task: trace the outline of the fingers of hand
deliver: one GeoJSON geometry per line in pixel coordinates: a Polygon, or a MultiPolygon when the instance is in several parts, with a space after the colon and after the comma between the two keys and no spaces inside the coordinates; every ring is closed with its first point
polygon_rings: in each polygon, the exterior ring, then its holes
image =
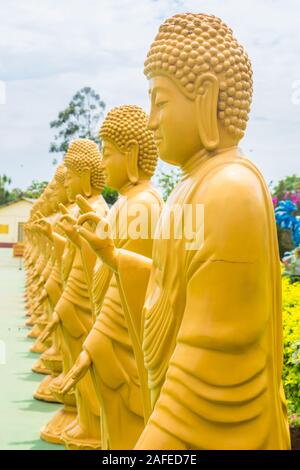
{"type": "Polygon", "coordinates": [[[67,209],[64,205],[65,204],[59,203],[59,207],[61,212],[64,214],[68,214],[68,210],[67,209]]]}
{"type": "Polygon", "coordinates": [[[86,201],[82,195],[77,195],[76,198],[76,202],[77,204],[80,208],[83,213],[93,211],[93,209],[91,205],[86,201]]]}
{"type": "Polygon", "coordinates": [[[98,224],[101,219],[97,215],[95,212],[87,212],[79,217],[77,223],[78,225],[82,225],[86,222],[90,222],[91,221],[97,224],[98,224]]]}
{"type": "Polygon", "coordinates": [[[60,222],[65,222],[65,221],[73,225],[76,224],[77,220],[69,214],[66,214],[62,216],[60,220],[62,221],[60,222]]]}

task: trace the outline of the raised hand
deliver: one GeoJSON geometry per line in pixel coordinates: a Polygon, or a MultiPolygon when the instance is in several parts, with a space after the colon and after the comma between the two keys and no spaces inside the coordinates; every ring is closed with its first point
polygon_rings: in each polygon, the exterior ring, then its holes
{"type": "Polygon", "coordinates": [[[57,328],[60,322],[60,319],[56,312],[54,311],[53,313],[51,322],[49,323],[39,337],[39,341],[43,343],[44,343],[57,328]]]}
{"type": "Polygon", "coordinates": [[[69,214],[69,212],[65,206],[63,205],[65,204],[59,203],[59,208],[61,213],[64,214],[69,214]]]}
{"type": "Polygon", "coordinates": [[[76,229],[76,226],[77,220],[68,213],[64,215],[63,215],[57,225],[61,230],[63,230],[66,235],[75,245],[80,246],[80,238],[78,233],[76,229]]]}
{"type": "Polygon", "coordinates": [[[89,212],[94,212],[94,210],[93,208],[83,196],[79,194],[79,195],[76,196],[76,202],[80,209],[80,210],[83,214],[89,212]]]}
{"type": "Polygon", "coordinates": [[[117,271],[117,261],[118,251],[111,236],[111,229],[108,221],[105,219],[94,213],[88,213],[79,217],[78,222],[77,230],[80,235],[89,243],[90,247],[94,250],[98,257],[100,257],[112,270],[117,271]],[[83,227],[82,228],[82,224],[86,222],[91,221],[97,224],[97,234],[90,231],[83,227]]]}
{"type": "Polygon", "coordinates": [[[66,375],[60,387],[61,394],[67,393],[70,389],[76,385],[76,383],[84,377],[92,363],[91,359],[88,353],[84,349],[78,357],[74,365],[66,375]]]}
{"type": "Polygon", "coordinates": [[[81,226],[86,223],[91,230],[94,231],[99,223],[102,221],[101,217],[97,215],[95,211],[92,211],[85,213],[78,218],[77,225],[79,225],[81,226]]]}
{"type": "Polygon", "coordinates": [[[52,227],[48,220],[44,218],[42,218],[38,220],[36,225],[47,238],[52,241],[53,240],[52,233],[52,227]]]}
{"type": "Polygon", "coordinates": [[[41,228],[39,227],[37,222],[36,221],[32,223],[31,224],[30,228],[32,233],[35,235],[40,236],[41,234],[41,228]]]}

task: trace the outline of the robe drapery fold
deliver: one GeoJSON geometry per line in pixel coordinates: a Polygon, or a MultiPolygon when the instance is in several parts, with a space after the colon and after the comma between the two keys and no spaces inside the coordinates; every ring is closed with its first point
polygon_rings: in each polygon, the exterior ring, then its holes
{"type": "MultiPolygon", "coordinates": [[[[97,260],[93,281],[93,299],[98,315],[91,331],[84,343],[83,347],[89,354],[93,363],[93,373],[101,404],[102,448],[123,449],[131,448],[141,432],[143,427],[143,419],[145,414],[142,408],[139,365],[141,364],[145,375],[141,345],[140,332],[141,318],[140,314],[143,302],[143,295],[138,305],[139,317],[137,321],[128,311],[121,300],[122,294],[118,287],[118,276],[97,260]]],[[[147,181],[136,186],[131,186],[112,208],[108,218],[113,232],[115,244],[121,254],[140,253],[142,260],[148,260],[152,253],[151,219],[155,226],[163,203],[161,198],[150,182],[147,181]],[[130,221],[136,208],[148,223],[149,233],[147,238],[138,237],[135,239],[128,236],[127,228],[130,229],[130,221]]],[[[126,282],[130,282],[130,263],[127,262],[126,282]]],[[[130,286],[137,303],[138,293],[135,286],[130,286]]],[[[148,282],[148,275],[144,283],[148,282]]],[[[148,408],[148,417],[151,412],[148,408]]],[[[135,275],[137,270],[135,263],[135,275]]],[[[141,279],[144,274],[140,273],[141,279]]],[[[122,265],[122,255],[120,259],[122,265]]]]}
{"type": "MultiPolygon", "coordinates": [[[[252,163],[239,155],[238,151],[230,150],[192,163],[170,197],[163,211],[158,228],[162,231],[167,216],[175,204],[203,204],[205,219],[200,221],[197,230],[204,230],[204,242],[198,250],[186,250],[186,239],[164,239],[158,235],[154,245],[152,267],[142,315],[144,322],[143,347],[145,365],[148,372],[148,384],[151,396],[152,414],[143,434],[143,445],[150,443],[159,449],[160,442],[155,440],[156,430],[160,429],[194,449],[288,449],[290,445],[286,416],[286,409],[281,380],[282,358],[282,332],[279,258],[273,209],[268,189],[261,175],[252,163]]],[[[121,281],[125,276],[126,265],[120,264],[118,276],[121,281]]],[[[130,281],[141,289],[138,275],[130,281]]],[[[126,295],[126,303],[134,310],[130,297],[126,295]]]]}

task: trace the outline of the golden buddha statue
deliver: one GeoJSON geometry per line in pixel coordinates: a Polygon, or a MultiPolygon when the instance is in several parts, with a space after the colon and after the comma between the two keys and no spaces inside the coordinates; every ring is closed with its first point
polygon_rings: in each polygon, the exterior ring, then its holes
{"type": "MultiPolygon", "coordinates": [[[[60,213],[58,217],[50,223],[47,219],[38,220],[38,224],[45,235],[51,241],[54,260],[52,270],[43,290],[41,301],[46,301],[48,308],[48,322],[51,321],[53,311],[63,291],[62,266],[62,258],[66,240],[62,236],[57,225],[60,218],[60,213]]],[[[41,356],[39,360],[40,364],[50,371],[50,374],[45,377],[34,394],[34,398],[49,402],[57,402],[57,397],[54,396],[49,387],[52,381],[58,374],[62,372],[62,359],[60,347],[59,334],[57,330],[52,336],[52,344],[41,356]]],[[[56,204],[54,209],[57,214],[59,210],[59,203],[69,206],[65,185],[65,177],[66,167],[61,163],[56,170],[54,178],[56,182],[56,192],[54,200],[56,204]]]]}
{"type": "Polygon", "coordinates": [[[36,215],[35,217],[36,208],[38,204],[38,201],[36,201],[33,206],[31,211],[29,220],[25,227],[26,239],[26,243],[24,265],[26,272],[25,295],[25,302],[26,316],[31,317],[33,313],[33,301],[32,290],[34,273],[40,254],[38,245],[37,240],[37,235],[33,229],[33,225],[36,215]]]}
{"type": "MultiPolygon", "coordinates": [[[[30,283],[27,277],[27,298],[30,318],[25,324],[33,327],[28,336],[36,339],[45,326],[47,319],[46,305],[40,299],[40,295],[50,274],[52,267],[52,260],[51,247],[48,240],[46,240],[36,221],[44,214],[51,219],[52,215],[52,202],[46,195],[52,196],[51,199],[53,202],[53,181],[46,189],[37,204],[40,210],[35,210],[34,217],[32,217],[29,227],[34,239],[35,244],[33,252],[36,254],[33,264],[31,266],[30,283]]],[[[37,341],[30,347],[30,351],[38,353],[42,352],[46,346],[37,341]]],[[[40,373],[47,373],[47,370],[41,369],[38,364],[34,364],[33,371],[40,373]]]]}
{"type": "MultiPolygon", "coordinates": [[[[131,449],[144,428],[144,417],[138,372],[135,357],[141,356],[140,342],[132,338],[131,325],[127,323],[128,317],[123,309],[115,277],[99,258],[94,269],[93,282],[93,300],[97,317],[93,327],[83,345],[83,350],[62,384],[62,390],[67,391],[77,382],[79,383],[88,371],[92,369],[95,384],[101,406],[101,414],[102,448],[119,449],[131,449]]],[[[138,106],[120,106],[110,111],[106,117],[99,132],[103,143],[103,162],[109,186],[121,193],[119,199],[111,209],[108,220],[112,228],[115,245],[151,258],[153,240],[149,226],[155,227],[162,207],[162,199],[149,180],[155,171],[157,159],[157,152],[152,132],[147,129],[148,115],[138,106]],[[130,222],[136,210],[149,227],[144,238],[139,235],[132,238],[129,230],[130,222]]],[[[64,439],[68,448],[73,448],[76,436],[73,430],[64,433],[64,439]]],[[[101,219],[92,213],[79,217],[79,225],[90,219],[96,223],[101,219]]],[[[93,238],[98,236],[98,232],[94,233],[83,228],[87,234],[93,238]]],[[[90,395],[85,407],[94,401],[90,395]]],[[[78,409],[79,416],[82,409],[78,409]]]]}
{"type": "Polygon", "coordinates": [[[25,263],[24,263],[26,271],[26,282],[25,287],[26,291],[25,296],[25,300],[26,316],[30,318],[33,313],[32,309],[33,307],[33,302],[32,291],[31,291],[33,283],[34,272],[40,253],[38,247],[36,234],[33,228],[33,223],[35,219],[35,207],[37,203],[35,203],[32,209],[28,223],[25,225],[26,233],[26,238],[27,242],[25,263]]]}
{"type": "MultiPolygon", "coordinates": [[[[63,375],[68,372],[81,350],[82,344],[93,324],[93,316],[88,283],[89,266],[93,266],[97,258],[85,240],[81,240],[76,231],[74,236],[73,225],[77,219],[80,210],[69,212],[63,206],[59,206],[64,212],[58,225],[68,240],[63,256],[62,267],[62,273],[64,281],[64,288],[61,296],[55,306],[51,320],[46,327],[40,338],[42,342],[46,340],[58,329],[63,356],[63,375]]],[[[83,195],[98,215],[106,216],[108,209],[104,199],[100,195],[104,187],[105,180],[102,168],[101,155],[96,144],[88,139],[76,139],[70,144],[64,159],[64,164],[66,168],[65,184],[69,201],[74,202],[77,195],[83,195]]],[[[71,397],[62,397],[59,391],[59,384],[63,376],[59,376],[51,382],[49,387],[53,395],[64,402],[64,408],[58,411],[54,417],[41,431],[41,437],[49,442],[62,443],[62,433],[67,427],[77,426],[76,412],[70,401],[71,397]]],[[[79,408],[82,398],[94,386],[89,373],[76,389],[76,399],[79,408]]],[[[83,416],[86,422],[85,427],[99,428],[99,418],[95,419],[94,414],[83,416]]]]}
{"type": "MultiPolygon", "coordinates": [[[[35,221],[35,228],[38,234],[38,242],[40,249],[43,253],[41,267],[42,265],[42,270],[39,274],[39,279],[33,287],[33,294],[36,300],[33,310],[34,310],[30,320],[25,323],[29,326],[33,326],[32,330],[28,333],[28,337],[34,338],[38,338],[38,337],[44,328],[47,320],[47,307],[45,302],[39,300],[42,291],[51,273],[53,265],[52,247],[49,241],[39,229],[39,227],[35,221]]],[[[56,199],[55,194],[56,185],[55,181],[51,181],[43,193],[43,212],[51,222],[55,216],[54,211],[56,199]]],[[[30,348],[30,351],[38,353],[42,352],[43,348],[38,341],[30,348]]]]}
{"type": "MultiPolygon", "coordinates": [[[[145,73],[149,80],[151,104],[149,127],[154,133],[160,156],[165,161],[180,166],[184,175],[171,194],[163,210],[154,243],[152,260],[114,246],[112,238],[92,242],[103,260],[114,272],[137,331],[142,327],[141,338],[147,377],[141,377],[143,389],[149,389],[149,399],[143,394],[147,406],[151,403],[147,424],[135,447],[142,449],[288,449],[290,445],[284,394],[281,380],[282,358],[281,286],[279,257],[273,208],[268,188],[260,172],[237,148],[246,128],[252,93],[252,73],[250,60],[229,29],[218,17],[201,14],[180,14],[166,20],[160,28],[145,62],[145,73]],[[174,237],[176,226],[168,237],[164,236],[165,225],[175,207],[195,209],[199,204],[204,210],[204,218],[197,219],[193,236],[174,237]],[[138,309],[142,299],[144,306],[138,309]]],[[[186,227],[183,215],[177,225],[186,227]]]]}
{"type": "Polygon", "coordinates": [[[37,208],[41,209],[42,200],[41,196],[38,201],[34,205],[30,219],[27,225],[27,230],[30,237],[33,248],[27,261],[27,266],[29,270],[27,278],[26,288],[27,290],[27,303],[26,301],[27,314],[30,318],[26,322],[26,326],[33,326],[37,315],[34,315],[34,310],[35,298],[34,294],[36,289],[36,285],[38,282],[40,277],[40,273],[43,269],[45,265],[46,260],[44,254],[40,250],[40,234],[34,224],[38,217],[37,214],[37,208]]]}
{"type": "MultiPolygon", "coordinates": [[[[48,237],[46,237],[39,224],[39,220],[44,219],[48,221],[52,225],[54,224],[58,216],[56,208],[58,200],[57,199],[57,188],[56,182],[54,179],[47,187],[44,192],[45,201],[42,208],[42,211],[37,211],[37,218],[34,223],[34,226],[41,240],[45,256],[47,261],[38,283],[39,288],[38,291],[43,292],[45,286],[51,274],[54,262],[53,255],[53,249],[52,244],[48,237]]],[[[38,322],[37,319],[33,322],[36,328],[36,333],[33,337],[37,338],[43,327],[42,323],[46,320],[47,316],[45,305],[43,302],[43,296],[39,297],[36,290],[36,299],[34,307],[34,311],[35,317],[39,317],[38,322]]]]}

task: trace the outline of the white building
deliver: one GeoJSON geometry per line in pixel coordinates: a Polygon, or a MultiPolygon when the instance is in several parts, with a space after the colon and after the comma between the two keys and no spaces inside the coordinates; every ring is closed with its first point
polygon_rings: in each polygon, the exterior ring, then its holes
{"type": "Polygon", "coordinates": [[[11,202],[0,206],[0,247],[12,247],[14,243],[21,242],[23,241],[23,229],[24,223],[28,222],[30,211],[32,206],[35,201],[27,198],[21,198],[20,200],[11,202]]]}

